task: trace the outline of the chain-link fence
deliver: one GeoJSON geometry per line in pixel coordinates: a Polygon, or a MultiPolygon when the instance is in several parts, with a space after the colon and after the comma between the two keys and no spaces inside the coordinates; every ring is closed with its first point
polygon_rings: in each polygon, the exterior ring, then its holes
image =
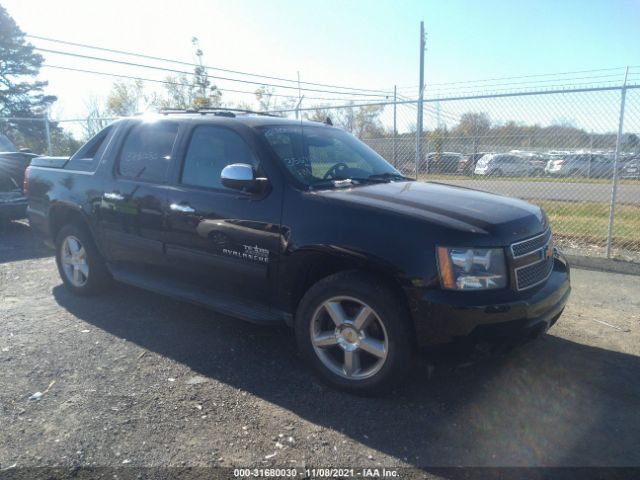
{"type": "MultiPolygon", "coordinates": [[[[425,181],[435,181],[522,198],[542,206],[550,218],[557,244],[572,255],[616,258],[640,263],[640,86],[615,87],[451,97],[425,98],[423,105],[423,131],[419,135],[416,130],[419,102],[412,100],[398,100],[394,102],[308,107],[295,110],[272,112],[278,115],[323,121],[328,117],[332,122],[356,135],[406,175],[425,181]]],[[[44,116],[27,119],[0,119],[0,130],[19,147],[28,147],[38,154],[69,155],[85,140],[114,119],[106,118],[83,118],[53,121],[44,116]]]]}
{"type": "Polygon", "coordinates": [[[627,86],[487,95],[428,98],[423,101],[423,132],[416,133],[418,101],[409,101],[301,109],[278,114],[321,120],[328,116],[333,122],[357,135],[404,174],[427,181],[434,181],[522,198],[543,207],[550,218],[557,244],[572,255],[608,257],[640,262],[640,87],[627,86]]]}

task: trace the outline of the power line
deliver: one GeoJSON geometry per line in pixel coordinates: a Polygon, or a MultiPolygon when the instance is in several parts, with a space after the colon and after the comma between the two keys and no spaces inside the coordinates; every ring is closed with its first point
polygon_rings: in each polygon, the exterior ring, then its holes
{"type": "Polygon", "coordinates": [[[460,95],[472,93],[476,93],[489,94],[493,92],[518,91],[518,90],[545,89],[544,91],[553,88],[601,85],[606,84],[620,84],[619,80],[602,80],[605,78],[615,77],[615,75],[603,75],[601,76],[562,78],[558,78],[541,81],[537,83],[527,82],[515,82],[499,84],[479,85],[468,85],[450,88],[436,88],[434,89],[426,88],[426,93],[438,96],[445,95],[460,95]],[[506,86],[519,86],[519,87],[495,89],[495,87],[506,86]],[[542,84],[548,82],[563,82],[574,82],[572,83],[564,83],[542,84]],[[588,82],[580,80],[593,80],[588,82]]]}
{"type": "MultiPolygon", "coordinates": [[[[192,63],[149,55],[95,46],[33,35],[25,35],[25,37],[51,42],[112,53],[137,57],[155,61],[159,61],[183,65],[192,66],[192,63]]],[[[234,70],[208,66],[204,65],[204,69],[213,70],[241,75],[280,81],[293,82],[307,85],[331,88],[335,88],[363,92],[372,92],[378,94],[383,93],[389,96],[390,92],[383,90],[367,89],[328,84],[300,81],[297,79],[290,79],[234,70]]]]}
{"type": "MultiPolygon", "coordinates": [[[[485,79],[470,80],[464,81],[450,82],[428,83],[427,86],[451,85],[462,84],[470,84],[497,81],[517,79],[541,77],[557,76],[599,72],[608,71],[621,70],[625,67],[615,67],[613,68],[583,70],[564,72],[551,73],[541,74],[523,75],[507,77],[500,77],[485,79]]],[[[414,89],[419,87],[415,86],[411,86],[397,87],[401,90],[414,89]]],[[[564,79],[557,79],[563,82],[564,79]]]]}
{"type": "MultiPolygon", "coordinates": [[[[35,50],[43,52],[80,58],[98,61],[102,61],[141,68],[144,68],[180,74],[192,75],[192,72],[187,72],[179,70],[124,61],[75,53],[56,50],[46,49],[35,47],[35,50]]],[[[297,86],[280,85],[241,79],[236,79],[211,75],[206,74],[207,78],[258,85],[261,86],[269,86],[277,88],[282,88],[298,90],[297,86]]],[[[348,95],[370,97],[388,98],[388,95],[375,95],[353,92],[345,92],[306,88],[301,89],[307,91],[323,93],[329,93],[339,95],[348,95]]]]}
{"type": "MultiPolygon", "coordinates": [[[[43,64],[42,67],[51,68],[62,70],[107,76],[149,82],[172,85],[185,85],[180,82],[174,82],[167,80],[161,80],[129,75],[117,74],[84,69],[48,64],[43,64]]],[[[217,88],[222,92],[228,92],[255,95],[255,91],[248,91],[225,88],[217,88]]],[[[311,97],[304,97],[307,99],[313,100],[336,101],[346,101],[342,98],[311,97]]],[[[275,94],[275,93],[270,96],[285,98],[298,99],[298,96],[275,94]]]]}
{"type": "Polygon", "coordinates": [[[504,92],[516,94],[520,93],[525,94],[546,94],[553,90],[557,91],[561,89],[565,89],[571,93],[576,91],[580,91],[582,87],[587,88],[588,92],[592,89],[597,89],[597,86],[602,86],[604,90],[612,88],[620,87],[620,82],[612,80],[606,81],[586,82],[577,84],[575,83],[544,85],[543,87],[534,85],[523,87],[519,89],[513,88],[506,88],[484,91],[471,87],[457,90],[453,89],[444,89],[440,91],[435,91],[435,97],[430,97],[427,101],[437,101],[444,96],[452,97],[473,95],[483,97],[491,97],[492,93],[501,96],[504,92]],[[606,84],[614,84],[612,85],[604,85],[606,84]]]}
{"type": "MultiPolygon", "coordinates": [[[[521,82],[517,82],[497,83],[485,85],[469,85],[458,88],[460,89],[469,90],[475,87],[480,88],[491,88],[501,86],[523,85],[527,85],[533,88],[543,83],[563,81],[566,82],[584,80],[590,80],[606,78],[618,77],[618,75],[610,75],[603,75],[582,77],[560,78],[547,79],[534,82],[527,81],[521,82]]],[[[426,91],[455,91],[455,88],[440,87],[440,88],[431,89],[427,88],[426,91]]],[[[609,80],[612,82],[616,80],[609,80]]],[[[604,82],[610,82],[608,80],[604,82]]],[[[584,83],[583,81],[578,83],[584,83]]]]}

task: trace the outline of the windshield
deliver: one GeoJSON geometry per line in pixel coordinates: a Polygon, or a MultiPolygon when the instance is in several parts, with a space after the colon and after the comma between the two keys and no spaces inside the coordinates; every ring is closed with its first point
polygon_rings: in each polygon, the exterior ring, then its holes
{"type": "Polygon", "coordinates": [[[0,135],[0,152],[17,152],[17,149],[7,137],[1,134],[0,135]]]}
{"type": "Polygon", "coordinates": [[[378,154],[362,142],[346,132],[336,128],[317,126],[281,126],[277,127],[266,127],[260,130],[275,153],[295,178],[306,186],[335,186],[335,180],[351,180],[356,183],[360,183],[406,179],[399,172],[378,154]]]}

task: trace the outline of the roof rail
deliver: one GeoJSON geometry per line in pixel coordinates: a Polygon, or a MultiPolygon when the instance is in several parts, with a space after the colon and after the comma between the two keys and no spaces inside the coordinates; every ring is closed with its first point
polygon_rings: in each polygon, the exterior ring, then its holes
{"type": "Polygon", "coordinates": [[[170,114],[199,114],[203,115],[210,114],[222,116],[235,117],[235,113],[240,113],[260,115],[266,116],[277,117],[277,115],[271,114],[266,112],[262,112],[245,109],[227,108],[204,108],[200,109],[190,108],[185,109],[162,109],[158,112],[165,115],[170,114]]]}

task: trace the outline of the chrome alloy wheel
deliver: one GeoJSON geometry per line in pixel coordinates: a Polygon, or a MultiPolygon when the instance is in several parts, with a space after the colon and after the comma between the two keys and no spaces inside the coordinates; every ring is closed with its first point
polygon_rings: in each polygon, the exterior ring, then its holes
{"type": "Polygon", "coordinates": [[[322,303],[314,312],[310,325],[311,342],[316,354],[325,367],[341,377],[351,380],[363,380],[371,377],[380,371],[386,361],[388,350],[388,336],[383,323],[374,310],[362,301],[351,297],[341,296],[331,298],[322,303]]]}
{"type": "Polygon", "coordinates": [[[84,247],[77,237],[73,236],[67,236],[62,243],[61,248],[61,254],[60,259],[64,273],[68,281],[75,287],[82,287],[87,283],[89,275],[89,268],[86,251],[84,247]]]}

